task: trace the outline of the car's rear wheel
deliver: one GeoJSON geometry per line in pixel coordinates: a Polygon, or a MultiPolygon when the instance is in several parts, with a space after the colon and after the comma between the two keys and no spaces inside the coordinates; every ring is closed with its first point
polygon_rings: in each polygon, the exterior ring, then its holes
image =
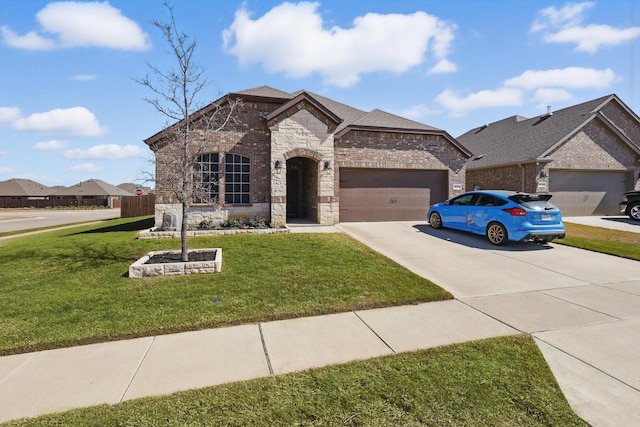
{"type": "Polygon", "coordinates": [[[498,245],[502,245],[506,244],[508,240],[508,236],[506,228],[502,224],[495,222],[493,222],[488,225],[486,232],[486,235],[491,244],[498,245]]]}
{"type": "Polygon", "coordinates": [[[640,221],[640,202],[636,202],[632,204],[627,208],[628,216],[633,220],[640,221]]]}
{"type": "Polygon", "coordinates": [[[438,229],[442,228],[442,219],[439,213],[437,212],[432,212],[429,218],[429,222],[432,228],[438,229]]]}

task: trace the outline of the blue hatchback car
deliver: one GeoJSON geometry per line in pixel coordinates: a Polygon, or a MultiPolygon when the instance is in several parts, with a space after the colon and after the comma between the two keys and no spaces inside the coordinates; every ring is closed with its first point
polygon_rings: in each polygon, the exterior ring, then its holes
{"type": "Polygon", "coordinates": [[[518,192],[494,190],[478,190],[464,193],[447,201],[433,205],[427,213],[427,219],[432,227],[437,229],[443,227],[467,231],[477,234],[485,235],[493,245],[503,245],[510,241],[522,242],[526,241],[547,242],[565,237],[565,229],[563,224],[560,209],[548,202],[552,195],[544,194],[531,194],[518,192]]]}

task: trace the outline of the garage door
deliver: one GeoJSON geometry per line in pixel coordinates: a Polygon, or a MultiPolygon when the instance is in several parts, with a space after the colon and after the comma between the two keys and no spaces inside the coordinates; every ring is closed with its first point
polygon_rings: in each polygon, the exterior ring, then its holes
{"type": "Polygon", "coordinates": [[[429,206],[434,203],[446,200],[448,193],[447,188],[448,176],[447,171],[414,170],[370,169],[340,169],[340,189],[339,198],[341,222],[368,221],[424,220],[429,206]]]}
{"type": "Polygon", "coordinates": [[[622,200],[623,194],[626,190],[628,180],[630,176],[629,172],[551,170],[549,176],[549,189],[554,198],[550,201],[561,209],[563,216],[613,215],[619,215],[618,203],[622,200]]]}

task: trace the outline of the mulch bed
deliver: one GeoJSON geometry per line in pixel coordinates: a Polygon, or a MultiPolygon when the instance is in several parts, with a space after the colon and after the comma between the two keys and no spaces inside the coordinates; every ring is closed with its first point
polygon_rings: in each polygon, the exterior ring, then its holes
{"type": "MultiPolygon", "coordinates": [[[[149,264],[172,263],[181,262],[181,253],[169,253],[165,254],[154,255],[144,263],[149,264]]],[[[203,261],[215,261],[216,250],[201,252],[188,252],[188,262],[203,261]]]]}

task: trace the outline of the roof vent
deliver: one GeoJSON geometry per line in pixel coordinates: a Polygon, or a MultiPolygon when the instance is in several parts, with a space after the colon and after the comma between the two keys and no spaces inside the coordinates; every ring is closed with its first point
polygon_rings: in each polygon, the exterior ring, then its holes
{"type": "Polygon", "coordinates": [[[545,115],[549,116],[553,115],[553,113],[551,109],[552,108],[551,106],[547,106],[547,114],[545,115]]]}

